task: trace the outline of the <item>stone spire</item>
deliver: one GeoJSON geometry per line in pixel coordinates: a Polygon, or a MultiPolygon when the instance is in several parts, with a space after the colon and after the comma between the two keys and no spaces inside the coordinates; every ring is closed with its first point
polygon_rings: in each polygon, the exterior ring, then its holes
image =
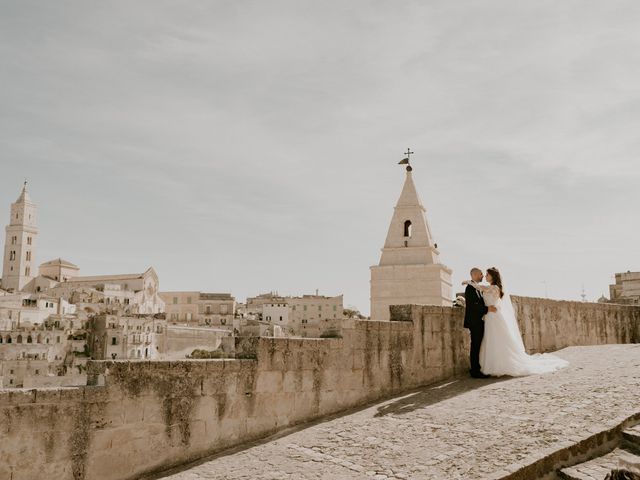
{"type": "Polygon", "coordinates": [[[382,251],[379,264],[371,267],[371,320],[389,320],[389,306],[394,305],[418,304],[429,305],[451,305],[452,293],[451,269],[440,263],[438,250],[435,243],[425,214],[426,210],[422,203],[414,183],[412,169],[406,158],[402,163],[407,164],[405,180],[400,196],[396,204],[382,251]]]}
{"type": "Polygon", "coordinates": [[[1,285],[3,289],[17,292],[25,290],[36,275],[35,268],[31,268],[35,265],[36,240],[38,232],[36,220],[37,207],[32,201],[26,188],[27,182],[25,181],[18,199],[11,206],[9,223],[5,229],[6,234],[5,239],[3,267],[1,285]]]}
{"type": "Polygon", "coordinates": [[[438,252],[435,246],[429,225],[425,216],[426,210],[421,201],[412,178],[412,170],[408,166],[402,191],[395,207],[380,260],[380,265],[391,264],[431,264],[438,263],[438,252]]]}
{"type": "Polygon", "coordinates": [[[19,196],[15,203],[20,204],[29,203],[29,204],[33,203],[27,190],[27,180],[25,180],[23,186],[23,187],[19,196]]]}

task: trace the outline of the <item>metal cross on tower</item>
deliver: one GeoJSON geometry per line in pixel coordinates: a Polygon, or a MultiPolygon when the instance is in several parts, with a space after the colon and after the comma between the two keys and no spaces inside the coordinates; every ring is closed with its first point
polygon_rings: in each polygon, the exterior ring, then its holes
{"type": "Polygon", "coordinates": [[[407,156],[398,163],[407,165],[406,169],[411,172],[412,168],[410,165],[410,156],[415,153],[409,148],[407,148],[407,151],[403,153],[407,156]]]}
{"type": "Polygon", "coordinates": [[[408,156],[407,157],[408,162],[410,159],[410,155],[414,154],[414,152],[410,150],[410,147],[409,149],[408,147],[407,152],[404,153],[408,156]]]}

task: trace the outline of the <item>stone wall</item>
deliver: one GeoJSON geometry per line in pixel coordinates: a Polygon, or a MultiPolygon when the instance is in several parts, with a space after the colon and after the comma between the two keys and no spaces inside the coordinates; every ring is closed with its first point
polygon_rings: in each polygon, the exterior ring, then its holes
{"type": "Polygon", "coordinates": [[[553,351],[573,345],[592,345],[618,343],[640,343],[640,307],[614,304],[585,303],[513,296],[513,302],[525,345],[530,353],[553,351]]]}
{"type": "MultiPolygon", "coordinates": [[[[27,480],[44,478],[114,480],[138,478],[142,474],[178,465],[244,442],[263,437],[284,428],[364,404],[406,390],[464,373],[468,367],[468,335],[462,327],[463,309],[422,306],[393,306],[392,322],[346,320],[340,339],[247,338],[237,342],[237,355],[243,359],[225,360],[187,360],[171,362],[98,361],[87,364],[91,386],[77,388],[0,391],[0,479],[27,480]]],[[[514,298],[525,340],[530,351],[551,350],[573,344],[640,342],[640,308],[514,298]]]]}

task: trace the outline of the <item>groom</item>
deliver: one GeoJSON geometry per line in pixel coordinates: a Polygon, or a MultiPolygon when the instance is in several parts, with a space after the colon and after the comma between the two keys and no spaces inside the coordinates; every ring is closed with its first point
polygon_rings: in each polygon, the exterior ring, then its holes
{"type": "MultiPolygon", "coordinates": [[[[480,292],[471,285],[467,285],[465,292],[466,307],[465,312],[464,327],[469,329],[471,338],[470,359],[471,368],[470,373],[473,378],[488,378],[489,376],[482,373],[479,358],[480,348],[484,334],[484,321],[483,317],[489,312],[495,312],[496,308],[486,306],[480,292]]],[[[483,274],[481,270],[477,268],[473,268],[470,273],[471,279],[477,283],[483,282],[483,274]]]]}

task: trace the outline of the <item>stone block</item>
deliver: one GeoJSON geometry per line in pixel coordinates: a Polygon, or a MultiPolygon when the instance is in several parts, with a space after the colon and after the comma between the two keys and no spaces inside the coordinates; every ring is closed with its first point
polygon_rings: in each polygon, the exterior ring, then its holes
{"type": "Polygon", "coordinates": [[[256,392],[258,393],[269,392],[267,393],[282,392],[283,390],[283,381],[284,373],[281,371],[259,371],[257,375],[256,392]]]}
{"type": "Polygon", "coordinates": [[[283,385],[282,391],[286,393],[292,393],[298,391],[302,391],[302,378],[303,374],[301,370],[297,371],[288,371],[284,372],[283,381],[283,385]]]}

